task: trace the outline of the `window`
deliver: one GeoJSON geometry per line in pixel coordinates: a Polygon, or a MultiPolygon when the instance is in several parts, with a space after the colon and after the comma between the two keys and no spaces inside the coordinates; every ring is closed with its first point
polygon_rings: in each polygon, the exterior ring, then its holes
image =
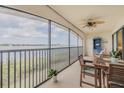
{"type": "Polygon", "coordinates": [[[59,71],[63,69],[64,68],[69,65],[69,47],[68,49],[69,45],[69,39],[68,35],[69,37],[69,32],[67,28],[64,27],[52,22],[51,29],[51,45],[52,49],[51,50],[52,62],[53,68],[57,69],[59,71]]]}
{"type": "Polygon", "coordinates": [[[72,31],[70,33],[70,47],[77,47],[77,43],[78,45],[77,41],[78,41],[77,38],[78,40],[77,34],[72,31]]]}
{"type": "MultiPolygon", "coordinates": [[[[29,87],[28,84],[28,82],[30,82],[30,86],[34,87],[36,83],[36,81],[32,82],[35,84],[33,85],[31,81],[25,80],[28,79],[29,79],[28,72],[29,74],[29,67],[30,65],[30,73],[32,76],[33,70],[36,72],[36,69],[37,65],[39,65],[39,61],[36,61],[36,59],[40,58],[38,53],[40,52],[35,50],[33,50],[29,52],[27,49],[39,49],[48,48],[48,20],[42,19],[43,18],[38,18],[34,16],[28,14],[22,13],[15,11],[7,9],[0,9],[0,50],[5,50],[9,50],[9,52],[4,52],[4,51],[1,53],[0,51],[0,55],[2,55],[2,57],[0,57],[0,60],[3,60],[2,63],[2,71],[0,75],[1,76],[2,74],[2,81],[0,79],[0,88],[1,87],[14,87],[14,86],[19,87],[29,87]],[[30,54],[30,62],[33,57],[33,60],[29,65],[29,56],[30,54]],[[21,76],[21,83],[22,83],[21,86],[19,86],[20,82],[20,76],[21,76]],[[21,75],[20,74],[20,68],[21,70],[21,75]],[[2,83],[3,82],[2,86],[1,85],[1,81],[2,83]],[[22,78],[23,76],[26,79],[22,78]],[[32,62],[33,62],[35,63],[33,64],[32,62]],[[16,63],[16,67],[15,65],[16,63]],[[16,77],[16,81],[15,79],[16,77]],[[32,55],[33,53],[33,56],[32,55]],[[11,65],[8,65],[9,64],[11,65]],[[27,85],[24,85],[25,84],[27,85]]],[[[38,75],[37,74],[37,79],[39,79],[38,75]]],[[[33,81],[32,77],[30,77],[31,80],[33,81]]],[[[1,65],[1,61],[0,62],[0,67],[1,65]]],[[[33,75],[36,76],[36,73],[33,75]]],[[[35,80],[35,77],[34,78],[35,80]]]]}
{"type": "Polygon", "coordinates": [[[118,45],[117,43],[118,47],[118,50],[121,50],[122,52],[122,31],[121,29],[118,33],[118,38],[117,36],[118,40],[118,45]]]}
{"type": "Polygon", "coordinates": [[[51,29],[51,46],[52,48],[59,47],[68,47],[69,46],[68,43],[68,39],[69,41],[68,37],[69,31],[68,33],[68,28],[66,28],[57,24],[52,22],[51,29]]]}
{"type": "Polygon", "coordinates": [[[80,56],[83,52],[83,43],[82,45],[83,42],[81,38],[79,36],[78,38],[78,42],[79,54],[80,56]]]}
{"type": "MultiPolygon", "coordinates": [[[[0,37],[1,35],[0,40],[1,40],[0,43],[0,47],[1,51],[3,49],[25,49],[40,48],[44,48],[48,47],[48,21],[44,19],[39,18],[41,19],[40,20],[34,17],[32,17],[32,20],[29,14],[28,16],[30,17],[28,19],[27,14],[25,18],[24,16],[25,14],[21,13],[22,14],[17,16],[18,15],[14,15],[11,13],[0,13],[0,37]],[[23,16],[20,16],[22,15],[23,14],[23,16]]],[[[18,12],[16,13],[18,14],[18,12]]]]}
{"type": "Polygon", "coordinates": [[[78,46],[83,46],[82,42],[83,44],[83,42],[81,38],[79,36],[78,38],[78,46]]]}
{"type": "Polygon", "coordinates": [[[113,43],[113,50],[115,51],[119,50],[117,51],[120,51],[120,59],[124,59],[124,54],[123,50],[124,48],[123,44],[124,40],[123,37],[124,39],[124,33],[123,35],[124,31],[123,28],[124,30],[123,26],[122,28],[117,31],[117,32],[112,35],[113,43]]]}
{"type": "Polygon", "coordinates": [[[70,62],[73,63],[76,59],[77,61],[78,53],[78,35],[72,31],[70,33],[70,62]]]}
{"type": "Polygon", "coordinates": [[[117,44],[117,50],[120,51],[121,55],[120,57],[122,60],[122,55],[123,51],[122,48],[123,50],[122,40],[123,42],[122,38],[123,40],[122,35],[123,30],[120,30],[117,35],[117,41],[118,39],[117,44]]]}

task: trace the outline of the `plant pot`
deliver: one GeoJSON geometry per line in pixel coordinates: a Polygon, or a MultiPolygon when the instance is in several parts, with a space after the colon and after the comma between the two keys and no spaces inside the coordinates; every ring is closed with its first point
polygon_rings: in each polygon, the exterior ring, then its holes
{"type": "Polygon", "coordinates": [[[52,77],[53,81],[53,82],[57,82],[58,80],[57,79],[57,75],[52,77]]]}
{"type": "Polygon", "coordinates": [[[118,62],[118,58],[111,58],[111,63],[117,63],[118,62]]]}

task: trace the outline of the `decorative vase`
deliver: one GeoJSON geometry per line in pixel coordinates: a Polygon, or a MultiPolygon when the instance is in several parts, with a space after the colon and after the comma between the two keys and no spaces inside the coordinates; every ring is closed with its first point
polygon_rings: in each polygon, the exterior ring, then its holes
{"type": "Polygon", "coordinates": [[[53,76],[53,82],[57,82],[58,80],[57,79],[57,75],[55,76],[53,76]]]}
{"type": "Polygon", "coordinates": [[[117,63],[118,62],[118,58],[115,58],[111,57],[111,63],[117,63]]]}

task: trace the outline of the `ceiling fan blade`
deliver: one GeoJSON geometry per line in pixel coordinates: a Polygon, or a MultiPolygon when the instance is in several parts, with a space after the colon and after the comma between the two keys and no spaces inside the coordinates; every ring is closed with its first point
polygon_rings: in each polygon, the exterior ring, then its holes
{"type": "Polygon", "coordinates": [[[96,16],[94,15],[93,17],[93,15],[89,17],[94,20],[99,20],[104,18],[104,16],[96,16]]]}
{"type": "Polygon", "coordinates": [[[81,28],[84,28],[88,26],[89,25],[85,25],[81,28]]]}
{"type": "Polygon", "coordinates": [[[101,24],[105,23],[105,21],[95,21],[96,24],[101,24]]]}

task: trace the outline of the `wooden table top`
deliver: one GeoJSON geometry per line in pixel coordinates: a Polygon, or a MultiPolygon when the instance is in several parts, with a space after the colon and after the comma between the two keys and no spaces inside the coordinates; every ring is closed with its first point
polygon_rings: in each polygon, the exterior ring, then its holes
{"type": "MultiPolygon", "coordinates": [[[[111,58],[103,58],[103,61],[106,61],[104,63],[96,64],[96,65],[105,67],[109,67],[109,65],[111,62],[111,58]]],[[[93,57],[89,56],[84,56],[84,61],[93,62],[93,57]]],[[[116,63],[113,64],[117,64],[124,65],[124,60],[118,60],[118,62],[116,63]]]]}

